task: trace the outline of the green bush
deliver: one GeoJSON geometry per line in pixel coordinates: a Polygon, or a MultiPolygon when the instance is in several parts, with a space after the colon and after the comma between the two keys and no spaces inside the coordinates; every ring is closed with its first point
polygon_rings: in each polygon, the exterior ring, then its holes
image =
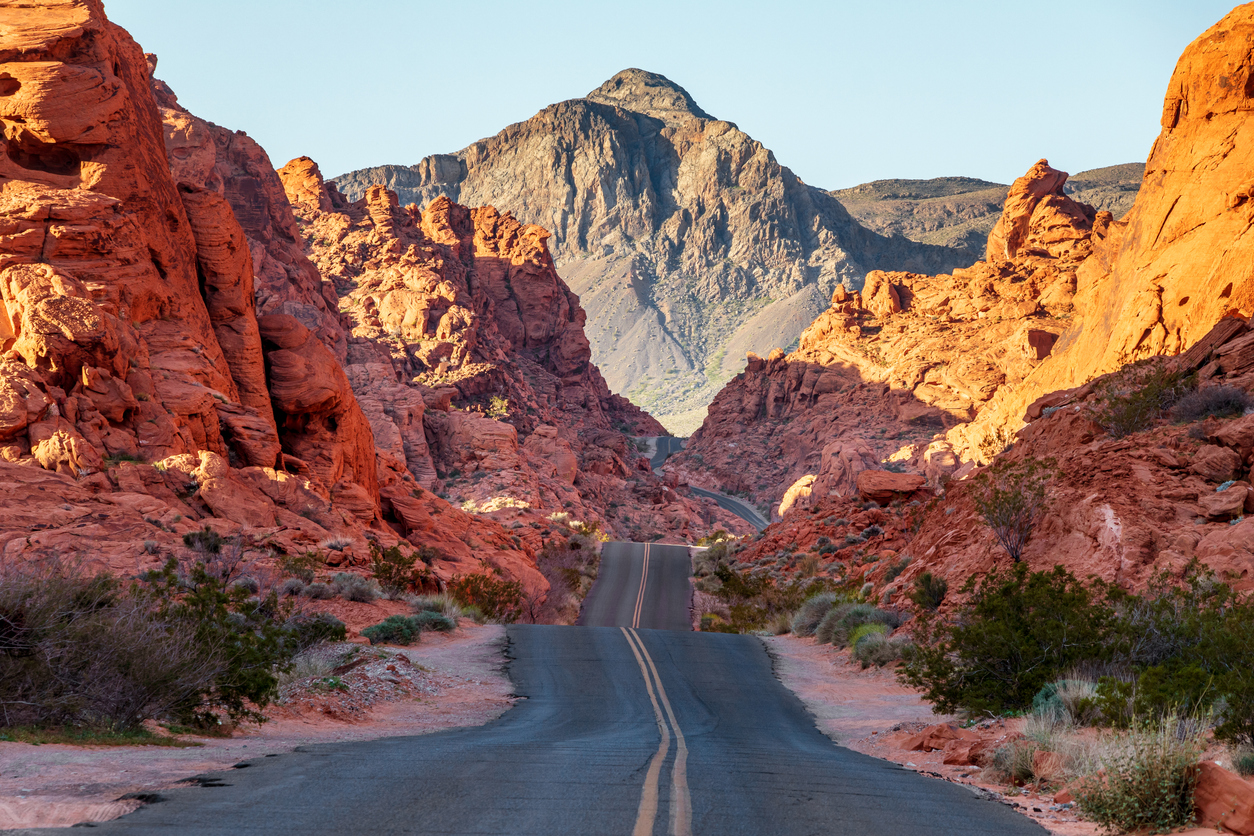
{"type": "Polygon", "coordinates": [[[832,607],[814,632],[819,643],[830,643],[843,646],[847,643],[852,632],[864,624],[882,624],[894,630],[903,622],[899,614],[879,609],[871,604],[859,603],[848,603],[832,607]]]}
{"type": "Polygon", "coordinates": [[[853,630],[848,639],[848,646],[855,649],[862,639],[872,636],[886,637],[889,631],[887,625],[880,623],[865,623],[853,630]]]}
{"type": "Polygon", "coordinates": [[[429,574],[425,565],[420,566],[417,556],[413,554],[404,554],[399,546],[394,546],[384,549],[372,542],[370,548],[372,559],[372,571],[376,580],[386,593],[394,595],[412,588],[421,588],[424,579],[429,574]]]}
{"type": "Polygon", "coordinates": [[[361,634],[373,644],[390,644],[406,646],[419,642],[421,627],[416,616],[393,615],[387,617],[381,622],[362,629],[361,634]]]}
{"type": "Polygon", "coordinates": [[[289,634],[289,641],[293,652],[298,653],[321,642],[344,642],[347,637],[347,629],[345,624],[330,613],[318,613],[313,615],[299,614],[287,620],[285,627],[289,634]]]}
{"type": "Polygon", "coordinates": [[[329,584],[318,582],[313,582],[304,587],[300,594],[314,600],[325,600],[335,597],[335,591],[329,584]]]}
{"type": "Polygon", "coordinates": [[[423,610],[410,617],[420,629],[441,632],[451,632],[457,628],[456,620],[442,613],[423,610]]]}
{"type": "Polygon", "coordinates": [[[853,645],[853,655],[865,668],[873,664],[882,667],[890,662],[905,658],[914,645],[905,637],[889,637],[883,632],[870,632],[857,640],[853,645]]]}
{"type": "Polygon", "coordinates": [[[508,623],[516,621],[522,611],[524,594],[521,582],[505,580],[495,568],[489,571],[473,574],[456,576],[448,582],[448,592],[465,607],[473,607],[480,611],[483,618],[508,623]]]}
{"type": "Polygon", "coordinates": [[[911,563],[911,558],[907,556],[892,564],[885,573],[883,577],[883,582],[887,584],[896,579],[911,563]]]}
{"type": "Polygon", "coordinates": [[[1153,359],[1127,365],[1119,372],[1108,377],[1099,388],[1095,419],[1113,438],[1120,438],[1149,428],[1161,415],[1188,394],[1196,385],[1196,376],[1176,371],[1169,366],[1153,359]]]}
{"type": "Polygon", "coordinates": [[[1233,758],[1233,764],[1235,771],[1243,777],[1248,778],[1254,777],[1254,750],[1244,749],[1236,753],[1233,758]]]}
{"type": "Polygon", "coordinates": [[[945,599],[948,589],[948,584],[945,579],[936,577],[928,570],[915,578],[912,590],[909,595],[911,601],[924,610],[936,611],[945,599]]]}
{"type": "Polygon", "coordinates": [[[1094,761],[1086,771],[1089,775],[1071,788],[1078,805],[1085,815],[1109,831],[1122,833],[1143,830],[1155,833],[1166,833],[1192,824],[1194,817],[1194,796],[1198,774],[1198,762],[1205,748],[1203,737],[1180,728],[1175,717],[1103,739],[1094,761]]]}
{"type": "Polygon", "coordinates": [[[976,588],[974,577],[963,590],[973,595],[957,620],[945,623],[923,618],[915,632],[920,643],[899,673],[904,683],[923,691],[939,712],[967,711],[996,714],[1027,709],[1043,686],[1080,661],[1106,658],[1114,614],[1103,595],[1096,595],[1060,566],[1049,572],[1031,572],[1021,563],[1008,572],[992,571],[976,588]]]}
{"type": "Polygon", "coordinates": [[[836,602],[838,597],[835,593],[825,592],[813,596],[807,599],[796,612],[791,623],[791,630],[794,636],[809,637],[814,635],[816,629],[823,618],[836,602]]]}

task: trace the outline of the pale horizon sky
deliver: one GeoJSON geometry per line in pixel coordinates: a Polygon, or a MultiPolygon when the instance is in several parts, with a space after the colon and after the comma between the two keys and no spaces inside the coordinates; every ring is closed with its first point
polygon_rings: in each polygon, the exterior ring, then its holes
{"type": "Polygon", "coordinates": [[[1008,184],[1043,156],[1069,172],[1145,159],[1157,133],[1165,89],[1181,50],[1234,7],[1210,0],[1053,0],[1048,6],[1001,0],[943,3],[908,0],[752,3],[643,1],[625,4],[538,1],[524,5],[485,0],[472,6],[399,0],[227,0],[190,4],[158,0],[105,0],[106,13],[159,58],[158,73],[196,115],[252,136],[265,147],[276,167],[301,154],[314,158],[328,177],[371,165],[415,163],[428,154],[454,152],[558,101],[584,96],[620,70],[634,66],[662,74],[685,88],[710,115],[736,123],[806,182],[830,190],[879,179],[967,175],[1008,184]]]}

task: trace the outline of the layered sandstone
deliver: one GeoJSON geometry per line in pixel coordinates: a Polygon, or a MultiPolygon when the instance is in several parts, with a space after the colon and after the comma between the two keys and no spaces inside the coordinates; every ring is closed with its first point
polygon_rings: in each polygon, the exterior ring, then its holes
{"type": "MultiPolygon", "coordinates": [[[[871,272],[860,293],[837,286],[828,309],[802,334],[798,349],[789,355],[778,349],[765,358],[750,355],[746,371],[728,384],[710,406],[706,422],[668,466],[691,480],[753,493],[756,499],[777,502],[797,479],[814,475],[806,497],[850,495],[859,470],[881,468],[889,459],[927,475],[934,485],[958,469],[962,455],[944,436],[947,429],[969,422],[1003,389],[1019,387],[1050,354],[1072,314],[1076,271],[1113,224],[1111,215],[1075,201],[1065,194],[1066,175],[1041,160],[1010,188],[1004,212],[989,240],[987,259],[947,275],[871,272]]],[[[985,457],[998,450],[995,438],[974,453],[985,457]]],[[[789,508],[803,498],[793,494],[789,508]]]]}
{"type": "Polygon", "coordinates": [[[628,437],[665,434],[657,421],[610,390],[591,358],[580,301],[558,275],[547,247],[548,232],[489,207],[470,209],[439,197],[424,210],[399,204],[396,194],[382,186],[371,187],[361,201],[351,202],[325,183],[314,161],[299,157],[279,172],[320,273],[334,284],[340,307],[351,324],[346,370],[359,400],[365,406],[379,446],[404,465],[418,483],[477,510],[525,508],[532,513],[567,512],[621,536],[694,538],[715,525],[737,527],[737,522],[711,504],[685,498],[655,476],[628,437]]]}
{"type": "Polygon", "coordinates": [[[552,232],[550,245],[563,276],[584,301],[594,359],[613,388],[660,417],[671,430],[685,435],[700,422],[700,412],[722,383],[741,370],[746,352],[790,343],[823,308],[836,283],[859,286],[869,269],[934,271],[972,263],[968,254],[874,234],[854,221],[834,197],[803,182],[762,145],[731,123],[711,117],[679,86],[657,74],[629,68],[583,98],[561,102],[457,153],[428,157],[414,166],[383,166],[350,173],[335,179],[346,195],[359,199],[380,182],[405,201],[424,206],[440,195],[471,205],[490,204],[552,232]]]}
{"type": "Polygon", "coordinates": [[[181,536],[208,524],[257,559],[320,550],[332,566],[365,566],[369,544],[437,547],[436,575],[479,570],[483,559],[540,593],[547,586],[532,563],[537,542],[524,542],[493,521],[465,513],[422,489],[405,467],[377,454],[372,431],[343,367],[348,341],[329,288],[306,257],[281,185],[263,151],[248,139],[194,118],[152,74],[154,64],[123,30],[109,23],[98,0],[50,1],[0,9],[5,44],[0,53],[0,110],[5,154],[0,155],[0,491],[0,551],[7,560],[45,553],[130,573],[159,562],[181,547],[181,536]]]}

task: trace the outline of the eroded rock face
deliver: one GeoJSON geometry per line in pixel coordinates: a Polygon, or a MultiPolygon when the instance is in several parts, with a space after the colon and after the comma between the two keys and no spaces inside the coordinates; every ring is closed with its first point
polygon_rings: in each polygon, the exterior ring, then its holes
{"type": "Polygon", "coordinates": [[[564,278],[583,298],[594,359],[615,391],[628,392],[673,430],[686,436],[722,381],[739,372],[746,352],[790,344],[821,309],[837,282],[858,286],[869,269],[933,271],[971,263],[969,254],[874,234],[854,221],[834,197],[799,180],[763,146],[734,125],[706,114],[679,85],[657,74],[631,68],[619,73],[585,98],[561,102],[455,154],[429,157],[412,167],[386,166],[344,174],[335,181],[351,198],[362,198],[379,183],[422,207],[440,195],[471,205],[488,204],[552,231],[551,249],[564,278]]]}
{"type": "Polygon", "coordinates": [[[849,494],[859,469],[880,469],[890,457],[938,485],[959,467],[958,451],[968,459],[991,456],[994,441],[960,452],[951,441],[938,441],[938,434],[972,421],[1003,388],[1016,388],[1052,353],[1066,319],[1072,315],[1076,270],[1110,230],[1111,216],[1073,201],[1062,192],[1067,176],[1041,160],[1012,187],[1005,212],[990,243],[990,252],[1014,253],[940,276],[871,271],[860,293],[837,285],[828,308],[801,336],[798,349],[787,356],[778,349],[765,358],[750,354],[745,372],[729,383],[710,406],[703,426],[668,466],[695,483],[752,492],[758,500],[779,501],[788,486],[807,475],[816,475],[808,501],[849,494]],[[859,451],[835,471],[832,447],[859,451]],[[743,449],[762,450],[760,455],[743,455],[743,449]]]}
{"type": "Polygon", "coordinates": [[[123,30],[109,23],[98,0],[50,1],[0,8],[0,116],[4,145],[0,168],[0,560],[51,554],[130,574],[182,549],[181,536],[207,525],[225,535],[238,535],[241,548],[262,560],[340,545],[326,554],[332,565],[361,568],[369,562],[369,545],[439,542],[446,547],[435,568],[441,578],[486,560],[541,594],[547,585],[532,563],[538,543],[522,542],[490,519],[471,516],[430,495],[424,505],[442,518],[399,519],[391,496],[421,491],[401,462],[376,453],[371,430],[341,365],[348,346],[332,293],[307,258],[282,186],[263,151],[247,138],[194,118],[151,73],[155,65],[123,30]]]}
{"type": "Polygon", "coordinates": [[[567,512],[622,536],[658,533],[680,537],[716,526],[743,526],[709,504],[680,497],[654,476],[625,435],[663,435],[666,431],[648,415],[610,391],[592,359],[579,300],[558,276],[547,247],[548,232],[487,207],[470,209],[441,196],[423,211],[412,205],[401,207],[395,194],[382,186],[369,187],[361,200],[352,203],[324,181],[314,161],[300,157],[279,171],[309,242],[309,252],[324,277],[331,279],[352,324],[346,372],[376,437],[418,483],[480,510],[527,507],[533,513],[567,512]]]}

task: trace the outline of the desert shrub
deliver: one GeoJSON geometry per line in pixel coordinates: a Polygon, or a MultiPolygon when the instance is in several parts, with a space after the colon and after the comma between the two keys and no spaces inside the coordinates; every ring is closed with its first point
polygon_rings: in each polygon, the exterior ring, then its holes
{"type": "Polygon", "coordinates": [[[1053,460],[1024,459],[1013,461],[1003,459],[995,462],[976,477],[972,497],[977,511],[992,530],[999,543],[1018,564],[1037,519],[1046,506],[1046,489],[1054,464],[1053,460]]]}
{"type": "Polygon", "coordinates": [[[446,593],[434,595],[426,595],[413,597],[409,602],[414,612],[419,613],[424,611],[442,614],[451,618],[455,619],[461,615],[462,607],[454,597],[446,593]]]}
{"type": "Polygon", "coordinates": [[[888,637],[884,632],[870,632],[857,640],[853,646],[853,656],[861,662],[863,669],[872,665],[881,667],[891,662],[904,658],[913,646],[908,638],[901,636],[888,637]]]}
{"type": "Polygon", "coordinates": [[[1254,777],[1254,750],[1248,749],[1244,749],[1235,753],[1232,760],[1235,771],[1243,777],[1248,778],[1254,777]]]}
{"type": "Polygon", "coordinates": [[[284,555],[280,557],[277,564],[279,569],[283,574],[291,577],[298,578],[308,584],[313,582],[317,569],[321,567],[323,563],[318,554],[313,552],[307,552],[300,555],[284,555]]]}
{"type": "Polygon", "coordinates": [[[394,546],[384,549],[375,543],[370,543],[370,549],[372,557],[371,566],[375,578],[386,594],[395,595],[412,588],[421,588],[428,573],[426,565],[420,563],[416,554],[404,554],[399,546],[394,546]]]}
{"type": "Polygon", "coordinates": [[[330,613],[318,613],[313,615],[299,614],[289,618],[284,625],[289,635],[290,645],[294,653],[299,653],[317,644],[324,642],[342,642],[346,640],[347,634],[346,624],[330,613]]]}
{"type": "Polygon", "coordinates": [[[879,526],[874,524],[862,529],[861,536],[866,539],[882,535],[885,531],[879,526]]]}
{"type": "Polygon", "coordinates": [[[726,613],[721,630],[728,632],[746,632],[764,629],[782,615],[793,613],[808,599],[833,587],[831,579],[798,575],[786,583],[779,582],[767,575],[748,571],[737,571],[726,565],[720,565],[715,568],[707,590],[721,602],[726,613]]]}
{"type": "Polygon", "coordinates": [[[360,634],[366,638],[373,644],[390,644],[406,646],[416,643],[420,638],[421,629],[416,616],[398,615],[387,616],[382,622],[363,628],[360,634]]]}
{"type": "Polygon", "coordinates": [[[1186,423],[1193,422],[1208,417],[1230,418],[1239,416],[1254,405],[1254,399],[1243,389],[1229,385],[1220,385],[1195,390],[1183,396],[1171,409],[1171,417],[1179,422],[1186,423]]]}
{"type": "Polygon", "coordinates": [[[224,541],[222,537],[206,525],[203,529],[185,534],[182,539],[185,546],[194,551],[204,554],[217,554],[221,552],[224,541]]]}
{"type": "Polygon", "coordinates": [[[1076,723],[1082,725],[1089,725],[1099,720],[1101,716],[1098,701],[1098,687],[1096,682],[1083,679],[1067,678],[1046,683],[1034,697],[1032,703],[1032,711],[1034,715],[1053,718],[1060,722],[1076,723]]]}
{"type": "Polygon", "coordinates": [[[827,613],[816,629],[815,636],[820,643],[830,643],[838,645],[845,645],[853,631],[865,624],[883,624],[889,629],[896,629],[902,622],[901,616],[896,613],[880,609],[870,604],[860,603],[847,603],[835,606],[827,613]]]}
{"type": "Polygon", "coordinates": [[[451,632],[457,628],[457,620],[442,613],[423,610],[410,617],[420,629],[438,632],[451,632]]]}
{"type": "Polygon", "coordinates": [[[335,590],[328,584],[319,582],[315,582],[307,585],[301,592],[302,595],[314,600],[324,600],[332,598],[336,595],[335,590]]]}
{"type": "Polygon", "coordinates": [[[508,623],[517,620],[523,609],[524,591],[521,582],[505,580],[496,569],[485,565],[486,572],[455,576],[448,582],[448,592],[466,607],[474,607],[480,612],[482,618],[508,623]]]}
{"type": "Polygon", "coordinates": [[[872,636],[885,637],[889,631],[887,625],[880,623],[867,623],[859,626],[851,632],[848,641],[849,648],[855,648],[860,640],[872,636]]]}
{"type": "Polygon", "coordinates": [[[339,572],[334,575],[331,581],[331,586],[337,595],[347,600],[357,602],[373,602],[378,596],[378,591],[372,583],[363,576],[345,572],[339,572]]]}
{"type": "Polygon", "coordinates": [[[1013,785],[1019,785],[1029,782],[1034,778],[1033,759],[1038,747],[1030,740],[1015,740],[995,749],[988,770],[990,778],[1013,785]]]}
{"type": "Polygon", "coordinates": [[[921,690],[940,712],[959,710],[997,713],[1026,709],[1043,686],[1079,662],[1108,656],[1107,642],[1115,615],[1104,594],[1093,592],[1060,566],[1049,572],[1029,572],[1024,564],[1016,564],[1011,571],[993,571],[976,587],[974,577],[963,589],[973,595],[955,622],[941,622],[923,618],[915,632],[920,643],[899,673],[904,683],[921,690]]]}
{"type": "Polygon", "coordinates": [[[303,593],[307,585],[301,578],[292,577],[284,580],[279,586],[278,590],[280,595],[285,596],[297,596],[303,593]]]}
{"type": "Polygon", "coordinates": [[[249,576],[245,576],[236,580],[231,584],[232,588],[240,589],[249,594],[257,594],[260,589],[260,584],[257,579],[249,576]]]}
{"type": "Polygon", "coordinates": [[[1181,729],[1173,717],[1140,726],[1132,731],[1108,736],[1101,741],[1086,771],[1088,776],[1071,787],[1078,805],[1084,814],[1112,833],[1145,830],[1155,833],[1165,833],[1191,824],[1194,816],[1194,796],[1198,773],[1198,761],[1205,748],[1203,737],[1196,732],[1181,729]]]}
{"type": "Polygon", "coordinates": [[[860,544],[866,542],[866,538],[855,534],[847,534],[844,539],[844,544],[847,546],[860,544]]]}
{"type": "Polygon", "coordinates": [[[813,596],[807,599],[796,612],[790,625],[793,635],[801,637],[813,636],[817,627],[823,618],[836,602],[839,597],[833,592],[824,592],[813,596]]]}
{"type": "Polygon", "coordinates": [[[894,580],[911,564],[911,557],[903,557],[898,561],[889,566],[883,577],[884,582],[888,583],[894,580]]]}
{"type": "Polygon", "coordinates": [[[1149,428],[1161,415],[1188,394],[1196,385],[1196,376],[1183,374],[1153,360],[1148,360],[1128,365],[1119,372],[1108,377],[1098,389],[1098,403],[1094,417],[1098,424],[1114,438],[1120,438],[1149,428]]]}
{"type": "Polygon", "coordinates": [[[913,588],[909,594],[910,600],[922,609],[936,611],[944,600],[948,590],[948,584],[945,579],[936,577],[930,571],[926,571],[914,579],[913,588]]]}

